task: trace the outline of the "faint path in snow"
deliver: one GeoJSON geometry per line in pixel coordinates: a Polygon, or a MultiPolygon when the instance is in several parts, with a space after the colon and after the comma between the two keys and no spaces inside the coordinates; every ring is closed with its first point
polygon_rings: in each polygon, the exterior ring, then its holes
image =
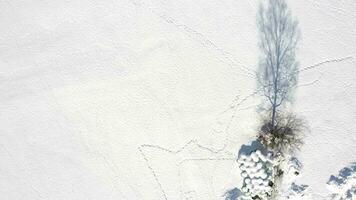
{"type": "Polygon", "coordinates": [[[348,60],[353,59],[353,56],[347,56],[345,57],[344,57],[333,59],[322,61],[320,62],[309,66],[301,69],[302,70],[296,71],[298,72],[302,72],[310,70],[321,66],[325,64],[332,63],[336,63],[348,60]]]}
{"type": "MultiPolygon", "coordinates": [[[[329,18],[333,18],[332,19],[337,21],[342,24],[347,22],[344,21],[335,15],[335,13],[337,13],[347,15],[352,15],[355,19],[356,15],[353,13],[348,13],[346,9],[345,10],[345,6],[347,6],[347,4],[341,2],[337,5],[339,6],[333,6],[329,5],[328,7],[332,12],[331,12],[324,10],[320,2],[318,2],[315,0],[308,0],[309,2],[316,10],[317,11],[322,14],[329,18]]],[[[354,32],[354,30],[350,30],[348,31],[354,32]]],[[[326,3],[328,1],[326,1],[322,3],[326,3]]]]}
{"type": "MultiPolygon", "coordinates": [[[[201,158],[185,159],[178,163],[178,178],[179,176],[180,180],[183,180],[182,169],[182,165],[186,164],[184,163],[195,162],[207,162],[226,161],[234,162],[236,159],[234,155],[231,155],[231,157],[212,158],[209,157],[205,158],[201,158]]],[[[210,189],[215,195],[215,188],[213,187],[214,173],[211,173],[209,177],[210,182],[209,187],[210,185],[210,189]]],[[[188,197],[190,198],[185,197],[185,199],[197,200],[196,199],[195,197],[188,197]]],[[[182,191],[182,189],[180,189],[180,193],[183,194],[187,192],[182,191]]],[[[211,171],[214,172],[215,172],[216,168],[217,165],[214,165],[214,170],[211,171]]],[[[206,187],[208,187],[208,184],[206,184],[206,187]]],[[[195,191],[194,191],[195,193],[197,192],[195,191]]],[[[213,198],[212,198],[210,199],[215,199],[213,198]]]]}
{"type": "MultiPolygon", "coordinates": [[[[237,96],[235,100],[236,104],[232,104],[225,110],[221,114],[228,112],[229,110],[233,110],[233,113],[224,131],[226,134],[224,141],[224,143],[222,147],[218,149],[209,148],[199,144],[197,140],[191,140],[182,147],[177,150],[174,150],[167,148],[162,147],[158,145],[144,144],[138,147],[138,149],[145,161],[148,168],[151,172],[154,178],[162,193],[164,200],[168,200],[167,195],[160,181],[156,172],[153,167],[152,167],[148,158],[144,151],[145,148],[157,149],[163,152],[169,153],[174,155],[179,153],[186,149],[189,145],[193,144],[202,150],[206,150],[213,154],[218,154],[224,151],[227,146],[227,144],[229,137],[228,131],[235,117],[239,107],[245,102],[252,97],[256,95],[258,91],[257,90],[252,93],[244,97],[239,101],[239,96],[237,96]]],[[[181,161],[178,165],[179,169],[182,164],[189,161],[203,161],[230,160],[230,161],[235,159],[235,154],[227,151],[223,152],[232,157],[228,158],[205,158],[189,159],[185,159],[181,161]]],[[[179,173],[180,176],[180,170],[179,173]]]]}
{"type": "Polygon", "coordinates": [[[145,161],[148,168],[152,174],[155,180],[157,185],[158,185],[160,190],[162,194],[164,199],[167,200],[168,200],[167,195],[164,189],[163,188],[163,187],[158,178],[158,176],[155,171],[150,164],[148,159],[144,152],[143,151],[143,146],[144,146],[146,145],[142,145],[139,147],[138,148],[141,154],[145,161]]]}
{"type": "MultiPolygon", "coordinates": [[[[349,60],[353,60],[354,57],[352,56],[348,56],[344,57],[334,59],[326,60],[325,60],[309,66],[303,68],[297,71],[297,73],[306,72],[313,69],[320,67],[326,64],[333,63],[337,63],[349,60]]],[[[323,72],[319,72],[319,77],[314,80],[307,83],[298,84],[296,87],[296,88],[301,87],[309,86],[313,85],[318,82],[319,82],[321,78],[322,78],[324,74],[323,72]]]]}
{"type": "Polygon", "coordinates": [[[233,55],[220,47],[206,36],[205,35],[186,25],[171,17],[164,13],[157,12],[151,5],[149,5],[142,1],[138,2],[133,2],[134,5],[137,6],[145,7],[147,9],[152,13],[167,23],[172,25],[187,35],[192,39],[196,41],[206,48],[213,50],[219,55],[214,56],[222,62],[228,65],[233,69],[237,67],[241,69],[245,74],[251,78],[255,78],[256,76],[256,71],[244,64],[240,61],[236,59],[233,55]]]}
{"type": "MultiPolygon", "coordinates": [[[[150,5],[142,1],[133,1],[134,5],[146,8],[152,13],[167,23],[172,25],[192,39],[196,41],[206,48],[215,52],[215,57],[222,62],[228,65],[233,69],[240,68],[249,78],[256,78],[256,71],[247,66],[240,61],[233,57],[233,55],[220,47],[205,35],[171,17],[165,13],[159,12],[150,5]]],[[[259,92],[259,88],[248,95],[241,98],[237,95],[229,107],[219,114],[223,114],[232,111],[232,113],[223,132],[227,133],[226,134],[222,148],[214,149],[200,145],[197,140],[191,140],[177,150],[173,150],[169,148],[165,148],[158,145],[144,144],[137,148],[145,161],[148,168],[151,172],[162,194],[164,200],[168,200],[167,194],[164,189],[160,181],[157,173],[152,166],[149,159],[144,151],[146,149],[156,149],[160,151],[176,155],[184,150],[188,146],[192,144],[197,145],[200,149],[209,151],[212,153],[217,154],[225,150],[229,137],[228,131],[236,116],[239,107],[245,103],[249,99],[255,96],[259,92]]],[[[336,63],[348,60],[353,59],[353,55],[344,57],[322,61],[317,63],[303,68],[296,72],[297,73],[304,72],[324,65],[330,63],[336,63]]],[[[226,152],[232,156],[231,158],[207,158],[185,159],[181,161],[178,165],[179,166],[186,162],[193,161],[205,161],[228,160],[234,160],[234,154],[230,152],[226,152]]],[[[323,75],[321,72],[319,76],[316,80],[310,82],[297,85],[296,87],[301,87],[313,85],[319,81],[323,75]]]]}
{"type": "MultiPolygon", "coordinates": [[[[229,137],[228,131],[235,117],[239,107],[245,103],[249,99],[253,97],[258,94],[259,90],[258,88],[251,93],[240,100],[240,96],[236,96],[236,97],[228,108],[221,112],[220,114],[223,114],[227,112],[232,110],[232,114],[224,130],[226,134],[223,146],[218,149],[209,148],[199,144],[197,140],[191,140],[177,150],[174,150],[167,148],[162,147],[158,145],[144,144],[138,147],[138,149],[145,161],[148,168],[151,172],[156,182],[160,189],[164,199],[168,200],[167,195],[158,177],[157,173],[151,165],[149,159],[145,153],[144,154],[144,149],[148,148],[160,150],[160,151],[172,154],[177,154],[183,151],[188,146],[192,144],[197,145],[200,149],[209,151],[214,154],[217,154],[225,150],[229,137]]],[[[309,66],[301,69],[297,72],[305,72],[312,69],[322,66],[329,63],[336,63],[353,59],[353,55],[344,57],[322,61],[318,63],[309,66]]],[[[219,160],[223,161],[230,160],[234,160],[234,154],[230,152],[224,152],[231,156],[231,158],[203,158],[189,159],[185,159],[178,163],[179,168],[183,163],[191,161],[214,161],[219,160]]],[[[315,80],[308,83],[300,84],[295,87],[309,86],[314,84],[319,81],[323,74],[320,73],[319,77],[315,80]]]]}
{"type": "Polygon", "coordinates": [[[315,80],[305,83],[296,85],[296,89],[297,88],[308,86],[314,85],[315,83],[319,82],[321,78],[322,78],[324,74],[320,72],[319,76],[315,80]]]}
{"type": "MultiPolygon", "coordinates": [[[[180,176],[180,169],[181,165],[187,162],[192,161],[207,161],[228,160],[230,161],[235,159],[234,154],[230,152],[227,151],[223,152],[225,148],[225,147],[218,149],[209,148],[199,144],[197,140],[191,140],[188,142],[182,147],[177,150],[174,150],[167,148],[162,147],[158,145],[144,144],[138,147],[138,149],[140,152],[145,161],[148,168],[151,172],[155,180],[161,191],[163,198],[163,199],[168,200],[167,193],[166,193],[164,188],[160,181],[157,173],[152,166],[145,152],[144,153],[144,149],[154,149],[171,154],[175,155],[180,153],[184,151],[188,146],[192,145],[196,145],[199,149],[207,151],[213,154],[216,154],[223,153],[232,157],[225,157],[219,158],[209,157],[203,158],[185,159],[181,160],[177,165],[179,170],[178,172],[178,176],[180,176]]],[[[183,193],[182,190],[181,193],[183,193]]]]}

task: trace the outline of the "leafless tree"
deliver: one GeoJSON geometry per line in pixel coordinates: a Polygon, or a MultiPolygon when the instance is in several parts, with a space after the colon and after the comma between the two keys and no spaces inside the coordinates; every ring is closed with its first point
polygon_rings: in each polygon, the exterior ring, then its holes
{"type": "Polygon", "coordinates": [[[295,114],[286,112],[288,113],[282,113],[277,115],[274,130],[271,130],[271,127],[269,125],[268,119],[261,119],[263,120],[262,124],[265,124],[261,128],[258,137],[260,141],[267,149],[272,150],[279,153],[293,153],[300,149],[303,144],[304,132],[309,130],[306,122],[303,118],[298,118],[295,114]]]}
{"type": "Polygon", "coordinates": [[[268,4],[266,7],[261,3],[257,18],[257,24],[259,32],[259,47],[261,52],[257,74],[257,82],[263,96],[265,96],[268,102],[268,108],[271,112],[271,127],[274,128],[276,124],[276,117],[279,107],[285,105],[285,103],[291,100],[292,98],[293,89],[297,83],[298,73],[298,63],[295,58],[298,41],[300,37],[297,20],[292,17],[285,0],[268,0],[268,4]]]}

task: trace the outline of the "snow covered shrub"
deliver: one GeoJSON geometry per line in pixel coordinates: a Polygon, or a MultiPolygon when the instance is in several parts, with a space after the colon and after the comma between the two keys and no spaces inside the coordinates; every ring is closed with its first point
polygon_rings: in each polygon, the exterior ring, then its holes
{"type": "Polygon", "coordinates": [[[289,188],[285,195],[282,196],[286,197],[283,199],[294,200],[311,200],[312,198],[310,194],[309,195],[308,187],[310,186],[304,185],[297,185],[297,184],[293,182],[289,187],[289,188]]]}
{"type": "Polygon", "coordinates": [[[307,185],[297,185],[295,182],[301,171],[302,165],[297,158],[288,154],[284,155],[266,150],[263,146],[259,146],[254,142],[249,146],[243,145],[239,152],[239,156],[237,160],[238,165],[241,171],[241,175],[243,182],[240,190],[235,190],[239,193],[229,193],[239,195],[226,195],[226,200],[252,200],[257,199],[261,200],[280,199],[303,199],[308,200],[310,199],[308,194],[307,185]],[[235,197],[237,198],[230,198],[235,197]]]}
{"type": "Polygon", "coordinates": [[[267,199],[267,197],[271,195],[272,189],[273,189],[274,165],[273,161],[270,156],[266,156],[261,153],[262,152],[258,150],[253,152],[249,155],[241,154],[237,161],[241,170],[241,175],[243,178],[243,185],[241,191],[247,196],[253,199],[267,199]]]}
{"type": "Polygon", "coordinates": [[[311,198],[309,189],[308,185],[300,184],[298,184],[294,181],[300,176],[300,172],[302,168],[302,164],[300,162],[296,157],[291,156],[287,156],[285,157],[279,157],[277,166],[279,170],[283,172],[283,174],[279,177],[275,178],[275,193],[276,199],[280,199],[301,200],[310,200],[313,198],[311,198]]]}
{"type": "Polygon", "coordinates": [[[300,149],[300,148],[303,143],[303,133],[307,128],[305,121],[299,118],[295,115],[291,113],[286,114],[279,114],[276,119],[275,125],[273,127],[270,121],[270,118],[266,117],[262,120],[262,125],[260,130],[258,134],[258,138],[263,145],[268,149],[276,153],[290,153],[300,149]]]}
{"type": "Polygon", "coordinates": [[[295,180],[300,173],[302,166],[302,165],[299,160],[295,157],[290,157],[290,158],[280,164],[280,168],[282,168],[284,172],[284,176],[287,180],[284,182],[289,184],[291,183],[295,180]]]}
{"type": "Polygon", "coordinates": [[[328,189],[332,192],[331,199],[336,200],[351,200],[356,199],[356,163],[353,163],[350,167],[346,167],[344,168],[340,171],[338,176],[331,176],[327,184],[328,185],[328,189]]]}

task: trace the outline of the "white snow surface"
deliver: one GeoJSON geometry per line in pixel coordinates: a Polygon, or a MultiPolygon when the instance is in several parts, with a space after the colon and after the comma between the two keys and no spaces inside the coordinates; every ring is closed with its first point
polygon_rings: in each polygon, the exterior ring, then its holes
{"type": "MultiPolygon", "coordinates": [[[[258,60],[257,35],[255,19],[259,1],[221,0],[158,0],[70,0],[55,1],[33,0],[2,0],[0,7],[0,199],[7,200],[49,199],[54,200],[100,199],[159,200],[203,199],[208,200],[224,199],[223,194],[229,189],[241,186],[242,180],[236,158],[240,146],[254,139],[257,128],[257,118],[256,107],[261,99],[255,93],[254,71],[258,60]]],[[[293,14],[298,18],[303,37],[299,47],[298,57],[301,69],[294,110],[308,121],[311,130],[306,135],[305,144],[298,156],[303,165],[302,177],[297,182],[307,185],[314,199],[321,199],[329,194],[326,184],[330,176],[356,160],[356,28],[356,0],[329,1],[325,0],[289,0],[289,4],[293,14]]]]}

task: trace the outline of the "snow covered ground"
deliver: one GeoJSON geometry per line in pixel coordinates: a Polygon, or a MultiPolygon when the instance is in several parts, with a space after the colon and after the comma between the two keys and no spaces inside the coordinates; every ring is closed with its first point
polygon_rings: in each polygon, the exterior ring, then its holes
{"type": "MultiPolygon", "coordinates": [[[[258,60],[257,37],[255,18],[259,1],[225,0],[218,1],[208,0],[156,0],[68,0],[56,1],[30,0],[2,0],[0,5],[0,193],[3,200],[54,199],[119,199],[138,200],[223,199],[225,191],[241,185],[240,171],[235,160],[240,146],[249,142],[254,138],[257,122],[256,106],[260,100],[255,94],[254,70],[258,60]]],[[[299,47],[301,70],[295,110],[309,122],[310,131],[307,135],[305,145],[299,155],[303,164],[302,177],[297,181],[308,186],[315,200],[326,198],[330,191],[326,188],[329,177],[356,160],[356,2],[352,0],[329,1],[323,0],[288,1],[293,13],[299,20],[303,38],[299,47]]]]}

